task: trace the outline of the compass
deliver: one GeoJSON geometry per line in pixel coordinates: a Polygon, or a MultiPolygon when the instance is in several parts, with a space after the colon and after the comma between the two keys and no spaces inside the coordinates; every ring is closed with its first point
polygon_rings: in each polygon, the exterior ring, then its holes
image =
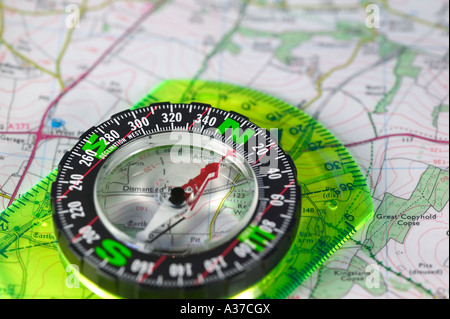
{"type": "Polygon", "coordinates": [[[235,296],[264,278],[280,261],[291,246],[299,221],[300,192],[294,163],[278,144],[276,135],[252,123],[247,117],[200,103],[176,104],[165,102],[119,113],[103,123],[88,130],[60,162],[58,175],[52,186],[53,219],[60,250],[70,263],[77,265],[84,279],[112,295],[127,298],[218,298],[235,296]]]}

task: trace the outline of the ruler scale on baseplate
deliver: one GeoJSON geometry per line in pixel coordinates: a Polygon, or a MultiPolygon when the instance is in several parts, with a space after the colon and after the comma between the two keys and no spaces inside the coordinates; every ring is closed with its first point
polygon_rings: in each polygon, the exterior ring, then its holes
{"type": "MultiPolygon", "coordinates": [[[[199,102],[209,104],[224,110],[237,112],[259,126],[268,129],[277,129],[278,141],[282,148],[290,155],[298,172],[297,179],[302,191],[301,217],[299,225],[293,236],[292,244],[282,260],[266,276],[238,295],[244,297],[285,298],[367,220],[372,216],[373,208],[369,192],[362,174],[351,156],[333,135],[308,115],[279,100],[264,94],[241,87],[216,82],[180,80],[164,82],[131,109],[138,109],[160,101],[169,100],[173,103],[184,103],[199,102]]],[[[55,178],[56,170],[4,211],[1,215],[9,219],[11,227],[4,236],[0,248],[0,259],[17,253],[13,248],[24,234],[35,225],[50,224],[49,186],[55,178]],[[23,223],[14,227],[13,217],[23,216],[23,223]]],[[[61,269],[61,279],[67,274],[61,269]]]]}

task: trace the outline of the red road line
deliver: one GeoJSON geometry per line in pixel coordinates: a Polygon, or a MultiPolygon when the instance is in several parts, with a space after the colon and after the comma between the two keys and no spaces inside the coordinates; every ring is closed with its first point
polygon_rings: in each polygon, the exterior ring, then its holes
{"type": "Polygon", "coordinates": [[[121,42],[141,24],[152,12],[166,1],[161,1],[149,7],[130,28],[127,29],[94,63],[91,67],[73,82],[66,87],[50,104],[45,111],[40,123],[38,130],[34,133],[28,132],[26,134],[36,134],[36,139],[27,164],[9,201],[8,206],[12,204],[23,181],[27,172],[28,171],[35,156],[39,143],[43,140],[45,135],[43,133],[45,126],[45,122],[49,113],[53,107],[57,105],[57,104],[63,96],[77,85],[93,71],[119,44],[121,42]]]}
{"type": "Polygon", "coordinates": [[[431,142],[435,143],[444,144],[449,144],[449,141],[440,140],[436,139],[433,139],[410,133],[396,133],[398,134],[393,134],[381,136],[357,142],[342,145],[346,147],[351,147],[372,142],[379,140],[395,137],[408,137],[420,139],[431,142]]]}
{"type": "MultiPolygon", "coordinates": [[[[79,139],[79,137],[66,135],[48,134],[41,134],[41,139],[51,139],[60,138],[75,139],[79,139]]],[[[4,132],[0,131],[0,135],[6,135],[10,134],[17,135],[27,135],[31,134],[36,135],[40,133],[37,131],[20,131],[10,132],[8,131],[4,132]]]]}
{"type": "MultiPolygon", "coordinates": [[[[395,134],[387,135],[373,138],[356,142],[353,142],[348,144],[344,144],[344,146],[349,147],[355,146],[361,144],[368,143],[379,140],[394,137],[408,137],[420,139],[435,143],[442,144],[450,144],[450,141],[435,139],[429,138],[414,134],[410,133],[399,133],[395,134]]],[[[39,134],[39,132],[35,131],[0,131],[0,134],[6,135],[9,134],[15,134],[19,135],[24,134],[39,134]]],[[[59,138],[69,138],[78,139],[78,137],[70,136],[56,135],[46,134],[42,134],[42,139],[59,138]]],[[[191,125],[189,128],[193,126],[191,125]]]]}

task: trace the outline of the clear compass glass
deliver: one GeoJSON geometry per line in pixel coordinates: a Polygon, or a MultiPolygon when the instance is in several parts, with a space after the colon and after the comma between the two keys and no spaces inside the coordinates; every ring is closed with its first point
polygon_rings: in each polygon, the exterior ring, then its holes
{"type": "Polygon", "coordinates": [[[154,252],[181,255],[206,251],[218,246],[237,236],[249,224],[258,203],[258,190],[256,177],[250,165],[241,154],[225,143],[213,137],[182,131],[174,131],[154,134],[132,141],[120,148],[109,157],[101,168],[94,187],[94,202],[100,218],[109,231],[121,241],[144,252],[154,252]]]}

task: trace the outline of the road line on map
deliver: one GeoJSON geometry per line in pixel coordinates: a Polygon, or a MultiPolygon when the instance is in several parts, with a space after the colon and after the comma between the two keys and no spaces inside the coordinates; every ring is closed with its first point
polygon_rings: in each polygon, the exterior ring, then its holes
{"type": "Polygon", "coordinates": [[[379,140],[391,138],[396,137],[408,137],[420,139],[431,142],[435,143],[444,144],[449,144],[449,141],[434,139],[429,138],[414,134],[410,133],[399,133],[395,134],[391,134],[389,135],[379,136],[374,138],[352,143],[344,144],[345,147],[353,147],[362,144],[364,144],[372,142],[379,140]]]}
{"type": "Polygon", "coordinates": [[[42,133],[45,127],[45,122],[50,111],[60,100],[66,93],[72,89],[91,73],[119,44],[133,32],[134,32],[139,25],[152,13],[169,0],[162,0],[150,6],[139,18],[136,22],[132,25],[115,41],[111,45],[94,63],[90,68],[86,71],[76,80],[70,84],[53,100],[47,108],[41,120],[38,131],[35,134],[36,138],[29,159],[25,168],[24,169],[10,200],[8,206],[12,204],[24,179],[26,174],[29,169],[34,158],[39,144],[43,138],[43,134],[42,133]]]}

